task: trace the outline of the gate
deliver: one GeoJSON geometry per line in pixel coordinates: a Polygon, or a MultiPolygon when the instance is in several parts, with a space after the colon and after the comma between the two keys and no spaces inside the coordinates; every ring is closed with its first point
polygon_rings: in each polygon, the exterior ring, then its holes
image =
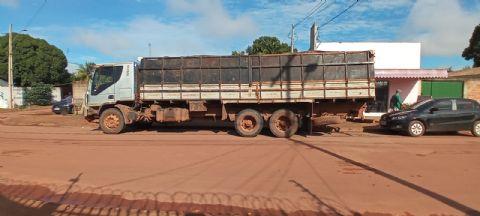
{"type": "Polygon", "coordinates": [[[422,80],[422,88],[421,95],[424,96],[430,96],[433,98],[463,98],[463,93],[464,85],[463,81],[443,80],[422,80]]]}

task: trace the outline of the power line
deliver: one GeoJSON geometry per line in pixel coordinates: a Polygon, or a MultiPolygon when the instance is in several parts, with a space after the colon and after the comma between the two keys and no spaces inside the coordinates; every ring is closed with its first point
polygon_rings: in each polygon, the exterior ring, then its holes
{"type": "Polygon", "coordinates": [[[335,16],[329,20],[318,27],[318,29],[319,29],[327,25],[343,14],[356,5],[359,1],[360,0],[356,0],[356,1],[345,9],[335,16]]]}
{"type": "Polygon", "coordinates": [[[319,10],[327,1],[326,0],[322,0],[310,10],[305,17],[295,24],[294,23],[294,27],[295,27],[299,25],[309,18],[319,10]]]}
{"type": "Polygon", "coordinates": [[[294,50],[294,46],[295,28],[299,25],[301,24],[316,13],[324,6],[327,1],[328,0],[320,0],[307,14],[305,17],[295,24],[294,23],[291,27],[291,30],[287,36],[288,37],[290,38],[291,42],[290,44],[291,48],[291,52],[295,51],[294,50]]]}
{"type": "Polygon", "coordinates": [[[47,0],[44,0],[44,1],[41,5],[35,12],[33,15],[27,22],[23,29],[25,29],[25,30],[31,25],[42,9],[43,9],[47,2],[47,0]]]}

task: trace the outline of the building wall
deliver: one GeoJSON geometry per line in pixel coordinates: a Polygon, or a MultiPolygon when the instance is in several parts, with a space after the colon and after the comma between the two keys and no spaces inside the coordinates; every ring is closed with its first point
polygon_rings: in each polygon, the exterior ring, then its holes
{"type": "Polygon", "coordinates": [[[467,98],[476,100],[480,102],[480,78],[474,78],[470,79],[466,79],[464,82],[464,97],[467,98]]]}
{"type": "Polygon", "coordinates": [[[385,80],[389,82],[389,98],[393,96],[396,92],[397,88],[401,90],[400,96],[401,95],[404,104],[412,104],[416,102],[418,97],[421,93],[421,80],[419,79],[404,79],[406,78],[399,79],[391,78],[389,79],[377,79],[380,80],[385,80]]]}
{"type": "Polygon", "coordinates": [[[84,113],[85,109],[84,110],[85,104],[85,95],[87,91],[88,85],[88,81],[77,81],[72,83],[72,92],[73,102],[76,107],[80,107],[80,109],[78,109],[78,113],[80,114],[84,113]]]}
{"type": "Polygon", "coordinates": [[[315,50],[322,51],[358,51],[373,50],[375,53],[375,68],[380,69],[420,69],[421,49],[421,43],[399,43],[391,42],[393,43],[369,42],[322,42],[318,43],[315,50]]]}
{"type": "MultiPolygon", "coordinates": [[[[20,106],[24,105],[24,96],[23,98],[24,93],[24,89],[20,87],[14,87],[13,90],[14,100],[15,106],[20,106]]],[[[0,87],[0,108],[8,108],[9,91],[9,88],[7,87],[0,87]]]]}
{"type": "Polygon", "coordinates": [[[87,92],[87,88],[88,82],[86,81],[77,81],[73,83],[72,84],[72,95],[74,100],[83,100],[85,96],[86,90],[87,92]]]}
{"type": "MultiPolygon", "coordinates": [[[[25,88],[21,87],[14,87],[13,89],[15,106],[20,106],[25,105],[24,97],[25,95],[25,88]]],[[[0,87],[0,108],[4,109],[8,108],[9,88],[7,87],[0,87]]],[[[52,101],[57,101],[61,100],[61,92],[60,87],[54,87],[52,90],[52,101]]]]}
{"type": "Polygon", "coordinates": [[[52,92],[52,100],[55,101],[60,101],[62,98],[61,92],[61,88],[59,87],[53,87],[52,92]]]}

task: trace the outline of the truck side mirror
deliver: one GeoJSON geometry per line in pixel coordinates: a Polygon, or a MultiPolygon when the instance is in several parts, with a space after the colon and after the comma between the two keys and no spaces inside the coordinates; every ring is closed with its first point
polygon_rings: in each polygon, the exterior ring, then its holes
{"type": "Polygon", "coordinates": [[[440,110],[436,107],[434,107],[429,110],[431,114],[432,114],[437,111],[438,111],[440,110]]]}

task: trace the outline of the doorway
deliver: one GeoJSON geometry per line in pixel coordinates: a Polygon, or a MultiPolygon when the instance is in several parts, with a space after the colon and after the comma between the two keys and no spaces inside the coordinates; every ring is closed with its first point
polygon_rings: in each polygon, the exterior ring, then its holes
{"type": "Polygon", "coordinates": [[[375,86],[375,101],[369,103],[367,108],[367,112],[379,112],[384,113],[382,112],[387,112],[388,108],[389,94],[389,82],[384,80],[377,80],[375,86]]]}

